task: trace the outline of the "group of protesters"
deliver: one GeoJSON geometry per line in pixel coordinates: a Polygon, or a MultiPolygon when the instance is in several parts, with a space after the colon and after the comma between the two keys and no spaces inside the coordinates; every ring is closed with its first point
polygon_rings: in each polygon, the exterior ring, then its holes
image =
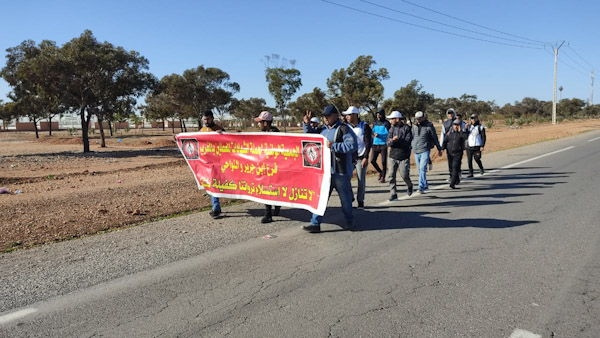
{"type": "MultiPolygon", "coordinates": [[[[406,185],[406,195],[411,196],[415,190],[410,177],[410,161],[412,152],[419,175],[416,193],[422,194],[428,192],[427,169],[431,167],[431,152],[434,147],[440,157],[445,149],[447,156],[450,188],[456,189],[461,180],[461,164],[464,150],[466,149],[469,173],[467,177],[474,177],[473,162],[474,158],[482,176],[484,172],[481,156],[486,141],[485,128],[480,122],[477,114],[471,114],[469,123],[462,120],[462,116],[452,108],[446,111],[448,119],[443,122],[439,139],[434,126],[420,110],[414,114],[414,122],[395,109],[387,117],[383,109],[376,112],[376,118],[372,126],[360,119],[359,109],[351,106],[340,114],[339,110],[333,105],[327,105],[321,115],[323,123],[308,110],[303,119],[303,132],[308,133],[319,133],[327,139],[325,146],[331,150],[331,180],[329,194],[335,189],[339,196],[345,221],[343,228],[351,231],[354,227],[353,201],[357,200],[357,208],[365,208],[366,178],[368,163],[378,172],[378,183],[388,183],[390,191],[389,201],[398,201],[398,187],[396,178],[398,174],[406,185]],[[355,171],[357,179],[357,193],[355,198],[351,183],[355,171]],[[377,161],[381,156],[381,167],[377,161]]],[[[277,128],[272,125],[274,115],[264,110],[254,119],[263,132],[278,132],[277,128]]],[[[203,120],[205,126],[202,131],[224,131],[222,127],[216,125],[211,111],[206,111],[203,120]]],[[[313,233],[319,232],[323,216],[314,213],[308,225],[303,226],[304,230],[313,233]]],[[[262,223],[272,222],[272,216],[279,214],[281,207],[266,205],[262,223]]],[[[213,207],[210,214],[214,219],[222,216],[218,197],[210,197],[213,207]]]]}

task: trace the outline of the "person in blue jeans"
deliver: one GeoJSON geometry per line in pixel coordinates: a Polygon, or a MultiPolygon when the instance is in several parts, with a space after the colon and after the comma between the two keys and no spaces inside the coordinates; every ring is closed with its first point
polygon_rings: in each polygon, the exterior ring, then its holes
{"type": "MultiPolygon", "coordinates": [[[[353,194],[350,180],[353,174],[352,153],[358,151],[358,145],[356,136],[350,127],[339,119],[339,112],[336,107],[332,105],[328,105],[324,110],[323,115],[325,125],[314,128],[309,125],[312,114],[309,110],[304,117],[303,129],[305,133],[318,133],[326,137],[327,141],[326,146],[331,149],[331,180],[329,196],[335,187],[340,198],[342,210],[345,218],[345,229],[352,230],[354,223],[352,200],[353,194]]],[[[301,227],[306,231],[313,233],[319,233],[323,216],[312,214],[310,224],[301,227]]]]}
{"type": "Polygon", "coordinates": [[[415,156],[416,165],[419,172],[419,177],[418,192],[423,193],[429,188],[426,175],[428,162],[430,157],[430,150],[435,146],[438,151],[438,156],[442,156],[442,150],[438,140],[435,128],[432,123],[426,123],[425,117],[423,112],[419,111],[415,115],[415,123],[412,130],[413,138],[411,145],[415,156]]]}
{"type": "MultiPolygon", "coordinates": [[[[203,113],[202,119],[204,126],[200,130],[200,132],[217,132],[221,133],[225,131],[223,127],[219,125],[214,122],[214,116],[212,110],[208,110],[203,113]]],[[[215,219],[222,217],[221,208],[219,198],[210,195],[210,199],[212,204],[212,209],[208,214],[215,219]]]]}

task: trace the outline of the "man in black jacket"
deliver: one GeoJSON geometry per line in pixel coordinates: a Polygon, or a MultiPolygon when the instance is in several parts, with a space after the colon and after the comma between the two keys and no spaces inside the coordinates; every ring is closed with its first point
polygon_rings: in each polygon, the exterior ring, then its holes
{"type": "Polygon", "coordinates": [[[461,163],[467,135],[461,131],[461,122],[459,119],[455,119],[452,124],[453,128],[445,137],[441,148],[446,150],[448,158],[451,164],[450,177],[451,175],[450,188],[455,189],[460,180],[461,163]]]}
{"type": "Polygon", "coordinates": [[[412,195],[413,189],[413,185],[410,179],[410,148],[413,137],[411,128],[403,122],[401,113],[397,111],[393,111],[387,118],[391,121],[391,127],[388,133],[387,144],[390,148],[389,153],[391,168],[389,177],[390,195],[390,201],[397,200],[396,175],[397,170],[400,169],[400,175],[406,184],[407,186],[407,194],[408,196],[412,195]]]}

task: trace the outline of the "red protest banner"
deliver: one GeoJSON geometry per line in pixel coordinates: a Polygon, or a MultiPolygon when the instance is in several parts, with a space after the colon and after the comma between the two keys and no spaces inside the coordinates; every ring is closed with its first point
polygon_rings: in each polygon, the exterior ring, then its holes
{"type": "Polygon", "coordinates": [[[178,146],[194,175],[199,188],[204,189],[212,196],[240,199],[247,199],[266,204],[301,208],[323,216],[325,211],[329,193],[331,156],[330,149],[326,147],[326,140],[322,135],[314,134],[270,133],[218,133],[197,132],[176,134],[178,146]]]}

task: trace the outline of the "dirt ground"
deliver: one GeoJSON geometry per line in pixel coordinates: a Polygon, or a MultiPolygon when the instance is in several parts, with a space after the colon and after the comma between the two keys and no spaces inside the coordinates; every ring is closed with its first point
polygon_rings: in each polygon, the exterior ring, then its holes
{"type": "MultiPolygon", "coordinates": [[[[171,133],[154,130],[131,131],[107,139],[107,148],[100,148],[98,135],[92,137],[90,143],[91,153],[83,154],[80,136],[71,136],[65,131],[53,132],[52,137],[43,132],[37,141],[33,132],[21,132],[7,131],[0,132],[0,188],[6,188],[10,193],[0,195],[0,253],[35,245],[85,236],[175,215],[203,210],[210,207],[209,197],[203,192],[198,190],[192,174],[176,147],[171,133]]],[[[600,120],[585,120],[554,125],[548,124],[528,126],[518,129],[496,126],[487,132],[488,140],[485,153],[568,136],[600,128],[600,120]]],[[[443,161],[445,156],[438,158],[433,157],[434,161],[443,161]]]]}

